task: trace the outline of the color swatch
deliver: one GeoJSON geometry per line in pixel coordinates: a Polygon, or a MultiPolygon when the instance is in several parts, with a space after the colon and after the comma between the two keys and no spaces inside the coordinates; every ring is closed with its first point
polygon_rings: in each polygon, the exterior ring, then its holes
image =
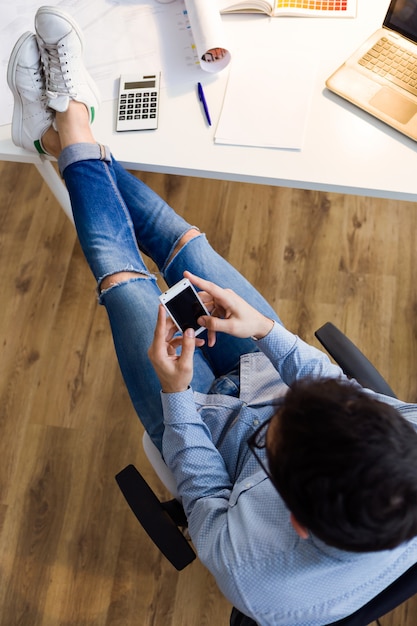
{"type": "Polygon", "coordinates": [[[348,7],[348,0],[277,0],[276,5],[277,9],[295,9],[319,11],[346,11],[348,7]]]}

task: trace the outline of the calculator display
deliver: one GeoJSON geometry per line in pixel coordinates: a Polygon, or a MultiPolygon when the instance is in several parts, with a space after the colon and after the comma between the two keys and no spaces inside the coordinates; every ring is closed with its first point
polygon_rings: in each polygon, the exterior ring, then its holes
{"type": "Polygon", "coordinates": [[[128,90],[131,89],[152,88],[154,88],[156,84],[155,80],[151,81],[144,81],[128,82],[124,83],[124,88],[128,90]]]}

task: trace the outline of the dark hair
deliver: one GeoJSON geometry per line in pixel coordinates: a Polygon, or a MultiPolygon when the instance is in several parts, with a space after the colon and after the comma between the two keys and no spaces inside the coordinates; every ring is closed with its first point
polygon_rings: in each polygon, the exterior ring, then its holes
{"type": "Polygon", "coordinates": [[[333,379],[315,380],[304,379],[293,384],[273,421],[267,450],[269,467],[275,485],[286,504],[297,520],[311,532],[328,544],[349,551],[369,551],[390,549],[417,535],[417,434],[412,426],[391,406],[376,399],[353,383],[333,379]]]}

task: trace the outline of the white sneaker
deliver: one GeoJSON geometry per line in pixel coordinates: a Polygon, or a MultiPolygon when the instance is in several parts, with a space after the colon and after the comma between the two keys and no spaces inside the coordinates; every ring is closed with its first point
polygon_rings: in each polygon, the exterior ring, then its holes
{"type": "Polygon", "coordinates": [[[35,18],[35,28],[45,74],[47,100],[48,106],[56,111],[62,112],[67,110],[71,99],[84,103],[88,107],[91,123],[99,106],[100,97],[98,90],[83,62],[83,35],[77,24],[67,13],[56,7],[44,6],[37,11],[35,18]]]}
{"type": "Polygon", "coordinates": [[[43,135],[53,122],[53,112],[47,108],[44,77],[36,38],[33,33],[26,32],[19,39],[14,47],[9,60],[7,72],[7,81],[14,97],[14,103],[12,123],[12,139],[15,144],[33,152],[45,154],[41,141],[43,135]]]}

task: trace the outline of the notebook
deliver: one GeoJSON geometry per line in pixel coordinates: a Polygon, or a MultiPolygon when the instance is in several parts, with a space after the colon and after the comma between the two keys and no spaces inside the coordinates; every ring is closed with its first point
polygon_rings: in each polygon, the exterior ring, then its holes
{"type": "Polygon", "coordinates": [[[413,139],[417,141],[417,0],[392,0],[390,4],[382,26],[340,67],[326,81],[327,88],[413,139]]]}

